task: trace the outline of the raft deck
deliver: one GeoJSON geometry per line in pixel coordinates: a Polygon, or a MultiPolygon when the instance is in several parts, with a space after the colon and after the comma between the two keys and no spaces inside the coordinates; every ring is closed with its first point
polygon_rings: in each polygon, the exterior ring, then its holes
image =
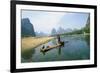
{"type": "Polygon", "coordinates": [[[43,49],[41,47],[40,51],[42,52],[45,52],[54,48],[61,46],[61,44],[56,44],[58,45],[51,46],[47,48],[43,49]]]}

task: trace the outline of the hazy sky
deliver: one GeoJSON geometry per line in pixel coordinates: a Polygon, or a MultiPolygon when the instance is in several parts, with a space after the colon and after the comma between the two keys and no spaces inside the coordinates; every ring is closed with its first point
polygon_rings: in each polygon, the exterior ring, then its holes
{"type": "Polygon", "coordinates": [[[79,29],[85,26],[86,24],[87,19],[89,15],[88,13],[82,13],[68,12],[57,12],[43,11],[34,11],[30,10],[32,11],[26,10],[22,10],[22,18],[29,18],[30,22],[34,25],[34,28],[36,32],[43,32],[49,34],[50,34],[52,29],[55,28],[56,30],[60,27],[64,28],[65,29],[69,28],[74,29],[79,29]]]}

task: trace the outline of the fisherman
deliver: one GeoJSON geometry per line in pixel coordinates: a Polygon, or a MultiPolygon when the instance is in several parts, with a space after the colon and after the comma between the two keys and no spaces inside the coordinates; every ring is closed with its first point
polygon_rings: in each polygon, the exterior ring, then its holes
{"type": "Polygon", "coordinates": [[[57,40],[58,44],[61,44],[59,45],[64,46],[64,42],[62,41],[61,40],[60,35],[57,35],[57,40]]]}
{"type": "Polygon", "coordinates": [[[60,37],[60,35],[57,35],[57,40],[59,44],[61,42],[60,37]]]}

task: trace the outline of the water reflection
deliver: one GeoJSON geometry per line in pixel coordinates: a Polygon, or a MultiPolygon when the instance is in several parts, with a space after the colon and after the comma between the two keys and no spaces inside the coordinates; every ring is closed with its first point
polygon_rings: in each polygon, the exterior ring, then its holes
{"type": "Polygon", "coordinates": [[[86,36],[65,36],[60,39],[63,41],[64,41],[64,45],[54,48],[45,52],[41,52],[40,50],[43,45],[48,46],[48,45],[50,46],[57,45],[56,39],[53,39],[53,40],[49,42],[39,46],[40,47],[34,48],[31,50],[27,51],[23,53],[22,54],[22,62],[40,62],[51,61],[55,61],[70,60],[83,60],[90,59],[90,36],[88,35],[86,36]]]}
{"type": "Polygon", "coordinates": [[[61,55],[61,45],[58,49],[58,55],[61,55]]]}
{"type": "Polygon", "coordinates": [[[26,50],[22,52],[21,53],[22,60],[20,61],[24,62],[22,61],[26,62],[29,61],[27,62],[32,62],[32,56],[35,52],[35,49],[33,48],[29,49],[31,50],[26,50]]]}
{"type": "Polygon", "coordinates": [[[86,37],[84,38],[87,44],[90,45],[90,35],[86,35],[88,36],[84,36],[86,37]]]}

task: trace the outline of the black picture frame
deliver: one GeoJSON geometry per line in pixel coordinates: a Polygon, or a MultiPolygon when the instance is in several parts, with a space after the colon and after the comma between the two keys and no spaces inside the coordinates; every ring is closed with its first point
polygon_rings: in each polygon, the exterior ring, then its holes
{"type": "Polygon", "coordinates": [[[11,70],[9,71],[14,72],[24,72],[35,71],[39,71],[52,70],[67,69],[71,69],[86,68],[97,67],[97,6],[91,5],[86,5],[72,4],[57,3],[40,2],[26,1],[11,1],[11,20],[10,18],[11,22],[11,31],[10,29],[11,35],[10,39],[11,43],[10,45],[11,47],[11,55],[10,53],[11,59],[10,64],[11,64],[10,68],[11,70]],[[48,67],[34,68],[30,68],[20,69],[16,69],[16,6],[17,4],[22,5],[32,5],[45,6],[60,7],[67,7],[76,8],[80,8],[93,9],[94,11],[94,25],[95,23],[94,28],[94,49],[95,47],[94,52],[94,64],[79,65],[67,66],[62,66],[52,67],[48,67]]]}

